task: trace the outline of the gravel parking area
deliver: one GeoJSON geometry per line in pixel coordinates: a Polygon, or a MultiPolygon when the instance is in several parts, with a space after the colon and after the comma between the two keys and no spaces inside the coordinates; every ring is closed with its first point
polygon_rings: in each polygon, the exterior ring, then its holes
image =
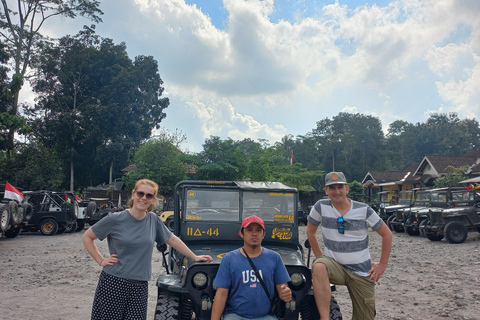
{"type": "MultiPolygon", "coordinates": [[[[377,286],[377,319],[407,320],[414,319],[432,319],[480,320],[480,234],[472,231],[464,243],[453,245],[445,241],[433,242],[421,237],[413,237],[403,233],[394,233],[392,253],[387,270],[377,286]]],[[[100,268],[90,257],[84,248],[81,239],[83,231],[75,233],[50,236],[43,236],[38,233],[21,233],[16,239],[0,238],[0,319],[68,319],[85,320],[90,319],[90,312],[100,268]]],[[[155,283],[157,276],[163,271],[161,254],[154,249],[153,260],[153,273],[149,289],[148,319],[153,319],[155,310],[157,293],[155,283]]],[[[351,308],[347,290],[339,286],[334,294],[339,304],[345,319],[351,319],[351,308]]],[[[370,234],[370,248],[373,260],[378,261],[380,253],[381,238],[374,232],[370,234]]],[[[106,242],[97,241],[97,245],[105,256],[108,252],[106,242]]],[[[301,226],[301,242],[305,241],[305,226],[301,226]]]]}

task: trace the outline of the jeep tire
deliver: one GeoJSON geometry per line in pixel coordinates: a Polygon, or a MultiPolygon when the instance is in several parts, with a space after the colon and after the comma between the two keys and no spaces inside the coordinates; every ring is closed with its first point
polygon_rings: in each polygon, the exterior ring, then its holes
{"type": "Polygon", "coordinates": [[[56,234],[58,230],[58,224],[54,219],[48,218],[41,222],[39,227],[40,231],[43,235],[51,236],[56,234]]]}
{"type": "Polygon", "coordinates": [[[19,207],[16,201],[9,201],[8,205],[8,209],[10,213],[10,216],[11,224],[16,225],[22,223],[23,219],[23,211],[19,210],[19,207]]]}
{"type": "Polygon", "coordinates": [[[85,220],[77,220],[77,227],[75,231],[75,232],[79,232],[83,230],[85,226],[85,220]]]}
{"type": "Polygon", "coordinates": [[[181,320],[180,307],[180,296],[167,292],[159,292],[157,304],[155,312],[155,320],[181,320]]]}
{"type": "Polygon", "coordinates": [[[468,230],[467,228],[462,222],[458,221],[452,221],[448,223],[447,223],[444,230],[445,237],[448,242],[453,244],[462,243],[465,241],[468,235],[468,230]]]}
{"type": "Polygon", "coordinates": [[[2,203],[0,203],[0,233],[7,230],[8,227],[10,222],[10,216],[7,205],[2,203]]]}
{"type": "Polygon", "coordinates": [[[33,208],[32,204],[28,203],[24,203],[22,204],[23,210],[23,217],[24,221],[28,222],[31,218],[33,215],[33,208]]]}
{"type": "Polygon", "coordinates": [[[395,217],[393,213],[392,215],[391,215],[387,218],[386,223],[390,230],[393,231],[392,224],[391,226],[391,222],[395,217]]]}
{"type": "Polygon", "coordinates": [[[17,237],[20,233],[21,231],[21,227],[19,226],[15,228],[13,228],[13,227],[8,230],[5,232],[5,236],[8,238],[13,238],[17,237]]]}

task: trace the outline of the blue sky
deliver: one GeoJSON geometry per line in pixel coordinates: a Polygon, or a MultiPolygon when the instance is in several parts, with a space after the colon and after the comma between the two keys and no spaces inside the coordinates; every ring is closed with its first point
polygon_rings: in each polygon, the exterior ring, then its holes
{"type": "MultiPolygon", "coordinates": [[[[223,0],[196,1],[192,0],[103,0],[101,4],[103,22],[97,26],[97,35],[113,39],[115,43],[125,42],[131,59],[138,55],[152,55],[159,63],[159,71],[171,103],[161,127],[170,131],[178,130],[187,135],[187,142],[181,146],[184,151],[201,151],[203,142],[212,135],[239,140],[246,138],[269,140],[272,145],[286,135],[304,135],[314,129],[317,121],[335,116],[340,112],[360,113],[379,117],[386,133],[390,123],[399,119],[413,123],[425,121],[432,112],[457,112],[460,118],[476,118],[480,110],[480,0],[431,0],[365,1],[223,0]]],[[[42,30],[54,37],[77,33],[88,20],[51,19],[42,30]]],[[[32,96],[25,89],[23,99],[31,102],[32,96]]]]}

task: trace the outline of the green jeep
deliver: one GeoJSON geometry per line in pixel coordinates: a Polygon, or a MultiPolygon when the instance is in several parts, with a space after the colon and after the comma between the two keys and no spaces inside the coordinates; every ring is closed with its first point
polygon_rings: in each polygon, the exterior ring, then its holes
{"type": "MultiPolygon", "coordinates": [[[[156,320],[185,319],[210,319],[212,305],[216,288],[212,285],[222,258],[227,252],[243,247],[243,240],[238,234],[243,218],[255,214],[264,219],[266,232],[262,245],[279,253],[291,278],[289,285],[292,291],[293,300],[283,305],[281,319],[318,319],[318,314],[313,297],[311,271],[305,264],[305,256],[303,247],[299,242],[299,234],[297,214],[298,190],[278,182],[224,181],[182,181],[177,184],[174,191],[174,233],[197,255],[211,255],[213,262],[194,262],[170,247],[167,254],[166,245],[156,247],[163,253],[163,264],[167,272],[157,278],[158,298],[155,316],[156,320]]],[[[338,304],[332,296],[330,319],[342,319],[338,304]]]]}
{"type": "Polygon", "coordinates": [[[480,197],[475,190],[467,190],[464,188],[452,188],[451,193],[451,202],[449,208],[443,209],[432,209],[428,214],[425,224],[420,227],[424,229],[425,236],[432,241],[440,241],[445,237],[449,243],[463,243],[466,239],[469,231],[475,230],[480,232],[480,197]]]}

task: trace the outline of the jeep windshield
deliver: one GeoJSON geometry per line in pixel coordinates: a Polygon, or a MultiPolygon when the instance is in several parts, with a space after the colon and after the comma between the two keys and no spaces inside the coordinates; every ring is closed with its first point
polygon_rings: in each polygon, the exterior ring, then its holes
{"type": "Polygon", "coordinates": [[[294,222],[295,200],[294,193],[288,192],[253,191],[245,190],[240,193],[236,190],[232,190],[226,189],[222,190],[216,189],[214,193],[212,189],[199,188],[191,187],[186,194],[185,205],[186,221],[196,220],[205,221],[233,221],[237,222],[250,215],[254,214],[260,217],[266,222],[294,222]]]}

